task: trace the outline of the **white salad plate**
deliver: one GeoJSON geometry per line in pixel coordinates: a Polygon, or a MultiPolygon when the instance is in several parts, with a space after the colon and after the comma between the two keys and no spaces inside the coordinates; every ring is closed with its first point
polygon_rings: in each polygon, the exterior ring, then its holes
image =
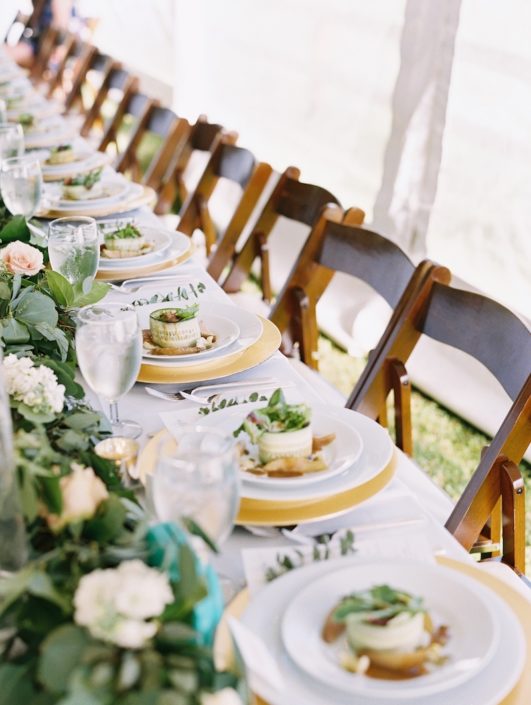
{"type": "Polygon", "coordinates": [[[61,116],[53,116],[39,121],[35,127],[24,131],[24,139],[26,149],[33,149],[58,146],[70,142],[75,135],[75,128],[67,124],[61,116]]]}
{"type": "MultiPolygon", "coordinates": [[[[155,253],[150,253],[150,258],[139,257],[137,262],[134,266],[134,271],[140,276],[144,268],[149,272],[151,267],[156,264],[163,265],[180,257],[190,249],[191,243],[190,238],[181,233],[171,233],[171,239],[170,246],[166,247],[155,253]]],[[[114,264],[110,264],[110,260],[100,258],[98,270],[107,273],[116,272],[118,279],[120,270],[126,269],[131,269],[129,264],[121,259],[116,261],[120,266],[114,264]]],[[[180,306],[187,305],[184,301],[180,306]]],[[[163,307],[159,304],[159,308],[163,307]]]]}
{"type": "Polygon", "coordinates": [[[18,121],[21,115],[25,114],[29,114],[33,115],[35,119],[40,120],[54,115],[58,115],[61,111],[61,107],[57,104],[42,100],[42,99],[29,96],[23,96],[20,104],[7,110],[7,116],[9,121],[18,121]]]}
{"type": "MultiPolygon", "coordinates": [[[[239,338],[240,330],[238,326],[234,321],[226,317],[215,315],[208,312],[204,314],[200,314],[199,317],[201,327],[216,335],[216,342],[211,348],[193,353],[174,355],[158,355],[143,351],[143,359],[160,360],[185,361],[189,363],[190,360],[201,359],[207,358],[226,348],[239,338]]],[[[177,308],[170,304],[161,306],[157,304],[156,310],[163,308],[177,308]]],[[[142,327],[149,327],[149,322],[148,325],[142,327]]]]}
{"type": "Polygon", "coordinates": [[[70,211],[74,207],[78,207],[81,209],[88,207],[93,208],[106,206],[121,200],[127,195],[130,189],[130,184],[124,179],[118,180],[101,180],[101,188],[94,192],[94,198],[90,195],[83,199],[69,199],[62,196],[53,207],[54,210],[66,210],[70,211]]]}
{"type": "Polygon", "coordinates": [[[349,694],[384,697],[394,701],[421,697],[450,689],[471,678],[490,661],[499,643],[500,629],[485,594],[476,591],[474,582],[453,571],[441,568],[435,564],[417,563],[412,570],[411,562],[390,562],[352,566],[332,572],[315,581],[291,600],[284,614],[281,629],[284,647],[294,662],[311,677],[329,686],[349,694]],[[348,672],[340,664],[340,654],[348,649],[345,638],[339,638],[336,643],[326,644],[321,637],[321,631],[328,614],[346,594],[384,584],[422,597],[436,628],[441,625],[448,625],[449,639],[442,652],[449,657],[445,664],[433,666],[427,674],[401,681],[377,679],[348,672]]]}
{"type": "MultiPolygon", "coordinates": [[[[216,349],[210,350],[208,356],[203,355],[196,360],[198,354],[193,355],[194,359],[183,360],[181,355],[178,359],[167,359],[163,356],[154,356],[157,358],[143,358],[143,364],[150,365],[175,367],[176,366],[192,366],[196,364],[202,364],[206,362],[206,358],[219,360],[236,353],[242,352],[256,342],[262,334],[263,326],[261,320],[254,314],[230,304],[220,304],[209,300],[205,308],[204,315],[210,315],[222,317],[233,321],[239,329],[239,337],[221,350],[216,349]]],[[[144,305],[138,308],[138,315],[141,327],[145,329],[149,328],[149,314],[156,310],[173,307],[182,308],[192,303],[160,303],[144,305]]],[[[203,313],[200,308],[199,318],[203,319],[203,313]]]]}
{"type": "MultiPolygon", "coordinates": [[[[378,475],[391,461],[394,450],[392,439],[386,429],[359,412],[333,406],[311,404],[312,408],[338,427],[343,426],[361,438],[362,443],[361,454],[355,462],[348,463],[340,472],[329,477],[320,472],[319,482],[301,483],[297,481],[303,478],[294,478],[288,483],[288,477],[277,484],[259,484],[248,482],[248,473],[242,474],[241,496],[245,498],[266,501],[308,501],[339,494],[363,485],[378,475]]],[[[226,426],[229,431],[234,430],[236,420],[231,418],[229,423],[224,421],[236,408],[241,409],[240,422],[249,410],[264,405],[264,401],[252,404],[245,404],[216,411],[205,416],[199,415],[197,409],[188,409],[172,413],[169,418],[182,417],[182,423],[199,423],[203,426],[226,426]]],[[[303,401],[299,392],[287,389],[284,393],[290,404],[303,401]]],[[[161,414],[168,431],[178,440],[180,431],[161,414]]],[[[272,392],[265,392],[263,396],[270,396],[272,392]]]]}
{"type": "MultiPolygon", "coordinates": [[[[183,365],[187,366],[204,363],[209,359],[220,360],[228,356],[246,349],[255,343],[262,334],[262,323],[258,317],[251,313],[227,304],[219,304],[210,300],[204,310],[199,309],[199,321],[206,321],[214,317],[222,318],[232,322],[238,330],[238,334],[232,341],[222,348],[213,348],[203,353],[194,353],[184,360],[184,354],[169,358],[163,355],[143,356],[143,364],[148,365],[175,367],[183,365]]],[[[138,319],[140,323],[140,327],[144,329],[149,328],[149,317],[152,312],[165,308],[184,308],[193,304],[185,303],[174,303],[150,304],[138,307],[138,319]]]]}
{"type": "Polygon", "coordinates": [[[104,165],[108,162],[108,156],[103,153],[90,151],[86,149],[78,150],[74,149],[74,159],[68,163],[60,164],[47,164],[46,161],[50,155],[50,150],[44,150],[38,155],[42,163],[41,165],[43,176],[51,178],[54,177],[58,179],[63,178],[65,174],[70,174],[75,171],[79,173],[85,173],[104,165]]]}
{"type": "MultiPolygon", "coordinates": [[[[115,259],[100,257],[100,262],[99,266],[100,270],[113,270],[117,268],[121,268],[125,265],[140,265],[150,263],[160,257],[170,246],[176,239],[176,233],[160,228],[144,225],[136,223],[132,223],[142,234],[148,242],[153,243],[153,249],[144,254],[134,256],[115,259]]],[[[128,221],[116,219],[111,221],[103,221],[98,224],[101,234],[101,241],[104,245],[104,234],[108,234],[126,226],[128,221]]],[[[181,237],[186,237],[186,243],[188,246],[190,241],[188,237],[181,234],[181,237]]]]}
{"type": "MultiPolygon", "coordinates": [[[[323,448],[323,457],[328,467],[324,470],[286,478],[259,476],[243,470],[241,476],[246,485],[283,489],[295,488],[325,481],[337,476],[357,461],[363,450],[363,441],[360,433],[349,424],[329,414],[330,408],[324,405],[311,405],[311,427],[315,436],[324,436],[335,432],[336,438],[331,444],[323,448]]],[[[213,426],[230,435],[240,426],[248,414],[254,410],[265,407],[268,402],[262,401],[232,407],[207,415],[200,425],[213,426]]],[[[238,441],[242,443],[253,459],[258,457],[258,449],[243,431],[238,437],[238,441]]],[[[272,392],[264,392],[263,396],[271,397],[272,392]]]]}
{"type": "MultiPolygon", "coordinates": [[[[387,705],[398,702],[419,705],[498,705],[513,688],[522,672],[525,660],[525,641],[521,626],[510,607],[492,591],[471,578],[445,567],[414,561],[395,562],[387,575],[385,571],[389,563],[380,561],[366,561],[353,557],[315,563],[289,572],[263,587],[253,598],[242,617],[242,622],[261,640],[276,663],[283,681],[283,688],[276,687],[251,671],[251,689],[270,705],[387,705]],[[360,679],[360,692],[348,693],[338,688],[337,680],[333,685],[320,681],[316,672],[328,667],[325,653],[315,665],[312,677],[295,663],[285,649],[282,634],[286,608],[300,596],[306,588],[332,573],[340,583],[333,586],[333,597],[341,596],[357,588],[356,575],[364,576],[373,584],[380,582],[392,583],[399,569],[411,574],[407,586],[413,591],[417,590],[413,581],[417,573],[422,576],[428,564],[433,573],[435,584],[448,585],[453,582],[455,586],[452,590],[455,601],[446,619],[453,617],[459,621],[449,625],[457,639],[463,628],[458,624],[468,625],[475,624],[474,613],[477,601],[483,614],[486,605],[489,615],[488,621],[494,623],[494,646],[487,645],[488,650],[480,668],[472,673],[466,672],[467,680],[447,686],[443,681],[437,693],[411,692],[411,681],[381,681],[382,691],[377,693],[372,679],[362,676],[346,674],[348,678],[360,679]],[[343,583],[342,572],[348,570],[349,582],[343,583]],[[470,610],[470,594],[476,598],[470,610]],[[410,691],[403,697],[404,688],[410,691]]],[[[308,617],[315,621],[313,631],[319,630],[325,607],[317,604],[308,617]]],[[[304,641],[302,657],[311,646],[304,641]]],[[[332,607],[331,600],[326,596],[326,607],[332,607]]],[[[486,631],[482,626],[477,634],[484,635],[486,631]]],[[[442,605],[445,598],[434,596],[442,605]]],[[[486,648],[478,643],[478,652],[486,648]]]]}

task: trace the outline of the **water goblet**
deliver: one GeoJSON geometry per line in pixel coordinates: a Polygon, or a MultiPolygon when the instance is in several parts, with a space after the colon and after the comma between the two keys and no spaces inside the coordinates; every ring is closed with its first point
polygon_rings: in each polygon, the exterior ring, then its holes
{"type": "Polygon", "coordinates": [[[32,217],[38,209],[40,204],[42,188],[42,176],[39,160],[32,156],[22,156],[4,159],[1,164],[0,171],[0,190],[5,206],[14,215],[21,215],[28,219],[32,217]]]}
{"type": "Polygon", "coordinates": [[[137,422],[119,419],[118,402],[134,385],[140,369],[142,353],[142,335],[136,312],[132,307],[119,304],[94,305],[83,309],[77,313],[75,342],[79,368],[89,388],[108,402],[110,407],[110,420],[114,436],[136,438],[141,434],[142,428],[137,422]]]}
{"type": "Polygon", "coordinates": [[[94,218],[90,217],[78,216],[74,217],[65,217],[54,220],[49,224],[48,239],[48,251],[51,265],[53,270],[58,272],[63,276],[74,286],[79,286],[85,294],[90,290],[98,268],[99,260],[99,237],[97,224],[94,218]]]}
{"type": "Polygon", "coordinates": [[[0,163],[5,159],[13,157],[21,157],[24,153],[24,134],[22,128],[19,124],[5,123],[7,124],[0,124],[0,163]]]}

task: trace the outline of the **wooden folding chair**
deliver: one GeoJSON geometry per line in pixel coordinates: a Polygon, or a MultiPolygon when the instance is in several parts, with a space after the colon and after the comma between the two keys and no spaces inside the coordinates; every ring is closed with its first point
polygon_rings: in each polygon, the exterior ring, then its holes
{"type": "Polygon", "coordinates": [[[116,118],[122,118],[132,96],[138,89],[139,80],[116,62],[105,75],[92,104],[85,117],[80,133],[84,137],[88,136],[95,125],[99,124],[103,136],[106,132],[105,119],[103,112],[104,108],[108,106],[110,115],[110,125],[116,124],[116,118]]]}
{"type": "Polygon", "coordinates": [[[33,63],[29,72],[29,78],[36,84],[44,82],[47,78],[46,71],[55,48],[60,44],[63,34],[59,30],[54,27],[50,26],[43,33],[39,45],[38,51],[34,58],[33,63]]]}
{"type": "Polygon", "coordinates": [[[74,78],[71,89],[65,101],[65,108],[68,113],[75,109],[83,115],[87,115],[94,101],[100,87],[116,63],[110,56],[100,53],[96,48],[91,45],[84,45],[82,49],[82,55],[78,64],[77,72],[74,78]]]}
{"type": "MultiPolygon", "coordinates": [[[[250,151],[234,145],[234,136],[230,134],[223,135],[217,144],[194,191],[189,195],[181,210],[178,230],[191,236],[196,228],[202,229],[205,236],[207,254],[210,255],[217,246],[223,248],[224,241],[233,242],[235,234],[240,233],[247,223],[272,172],[271,166],[262,162],[258,162],[250,151]],[[233,182],[241,188],[241,196],[222,235],[218,236],[209,208],[209,200],[221,179],[233,182]]],[[[217,280],[222,272],[210,267],[208,272],[217,280]]]]}
{"type": "MultiPolygon", "coordinates": [[[[134,118],[135,123],[125,147],[119,154],[115,163],[115,169],[122,173],[127,173],[135,180],[150,186],[156,190],[160,187],[162,178],[174,151],[185,139],[189,125],[186,121],[181,121],[173,111],[160,105],[143,94],[133,93],[124,107],[122,117],[122,125],[127,118],[134,118]],[[142,154],[147,140],[152,140],[147,156],[142,154]]],[[[116,125],[110,125],[115,134],[120,130],[116,125]]],[[[107,137],[107,132],[103,143],[104,147],[107,137]]]]}
{"type": "Polygon", "coordinates": [[[47,98],[57,97],[64,101],[66,94],[66,90],[65,81],[69,68],[73,68],[74,74],[77,60],[81,52],[81,48],[83,44],[74,33],[65,31],[62,44],[63,53],[55,70],[48,80],[47,98]]]}
{"type": "MultiPolygon", "coordinates": [[[[188,197],[188,190],[183,176],[194,152],[213,152],[224,131],[221,125],[208,122],[206,116],[200,116],[195,123],[189,127],[187,133],[178,148],[174,149],[173,155],[163,179],[155,212],[159,214],[167,214],[174,206],[179,212],[188,197]]],[[[237,139],[237,133],[228,133],[234,143],[237,139]]]]}
{"type": "Polygon", "coordinates": [[[518,466],[531,440],[531,333],[520,319],[503,306],[482,295],[450,287],[446,283],[436,282],[425,296],[403,311],[390,325],[373,353],[365,370],[352,393],[347,405],[374,418],[378,417],[383,390],[387,388],[390,374],[404,381],[400,390],[407,390],[405,394],[395,394],[395,402],[400,408],[397,416],[408,419],[408,423],[402,427],[399,444],[408,451],[412,445],[409,408],[410,402],[405,364],[420,338],[424,335],[469,354],[483,364],[501,384],[513,403],[511,408],[492,442],[485,450],[475,472],[445,525],[468,551],[479,541],[478,546],[485,549],[485,539],[492,543],[491,555],[501,555],[504,562],[523,573],[525,566],[525,490],[518,466]],[[503,538],[502,549],[497,546],[503,538]]]}
{"type": "Polygon", "coordinates": [[[300,171],[294,167],[289,167],[280,176],[276,186],[253,227],[252,231],[240,251],[234,253],[240,233],[235,233],[230,243],[226,237],[222,246],[216,251],[210,264],[213,269],[220,272],[232,260],[230,271],[223,284],[224,290],[230,293],[237,293],[250,273],[256,259],[260,260],[263,298],[266,303],[270,303],[273,297],[268,246],[268,238],[279,216],[305,224],[311,227],[316,223],[324,208],[330,204],[339,204],[338,200],[328,191],[318,186],[299,182],[300,171]]]}

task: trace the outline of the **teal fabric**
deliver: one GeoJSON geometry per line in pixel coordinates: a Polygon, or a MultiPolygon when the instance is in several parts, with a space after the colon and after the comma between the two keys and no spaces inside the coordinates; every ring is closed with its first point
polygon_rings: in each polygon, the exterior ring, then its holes
{"type": "MultiPolygon", "coordinates": [[[[193,610],[191,624],[198,634],[203,645],[212,645],[217,625],[222,615],[224,606],[222,592],[216,573],[210,565],[203,565],[200,560],[196,557],[196,569],[206,582],[208,593],[206,597],[196,604],[193,610]]],[[[158,567],[165,565],[171,580],[176,582],[179,578],[179,552],[182,545],[189,544],[188,536],[183,529],[172,523],[161,523],[150,528],[147,535],[149,555],[149,564],[158,567]]]]}

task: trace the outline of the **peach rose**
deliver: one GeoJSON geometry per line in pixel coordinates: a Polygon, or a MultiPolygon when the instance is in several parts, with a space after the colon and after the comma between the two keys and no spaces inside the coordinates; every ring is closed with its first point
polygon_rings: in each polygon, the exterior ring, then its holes
{"type": "Polygon", "coordinates": [[[8,271],[14,274],[19,274],[27,276],[32,276],[38,273],[43,267],[43,255],[39,250],[32,246],[19,241],[10,243],[4,248],[0,250],[0,258],[4,263],[8,271]]]}

